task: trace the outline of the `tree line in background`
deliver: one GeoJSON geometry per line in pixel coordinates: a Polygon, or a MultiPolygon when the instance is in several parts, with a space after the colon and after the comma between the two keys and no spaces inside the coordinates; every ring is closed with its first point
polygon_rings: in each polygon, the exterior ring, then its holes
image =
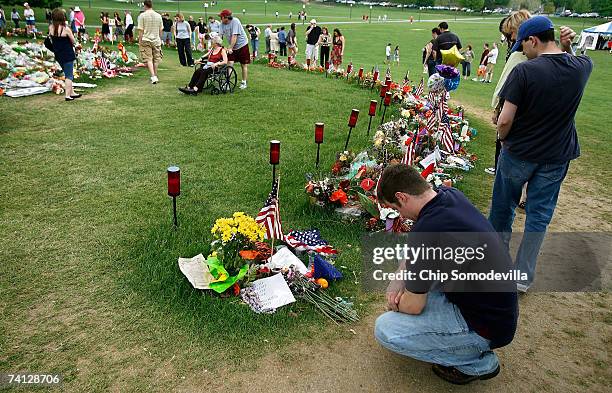
{"type": "MultiPolygon", "coordinates": [[[[580,14],[583,13],[596,12],[602,16],[612,16],[612,0],[392,0],[392,1],[405,4],[414,4],[420,7],[435,6],[455,6],[469,8],[475,11],[480,11],[486,8],[490,10],[497,8],[528,9],[532,11],[541,10],[545,13],[551,14],[560,9],[567,9],[580,14]]],[[[62,0],[28,0],[28,3],[35,8],[47,8],[52,9],[62,5],[62,0]]],[[[23,5],[24,0],[0,0],[0,4],[11,5],[23,5]]]]}
{"type": "Polygon", "coordinates": [[[62,0],[0,0],[0,4],[9,5],[15,5],[22,6],[26,1],[32,8],[44,8],[53,9],[57,7],[62,6],[62,0]]]}
{"type": "Polygon", "coordinates": [[[612,16],[612,0],[390,0],[392,1],[407,4],[414,4],[420,7],[437,6],[458,7],[469,8],[475,11],[480,11],[486,8],[490,10],[498,8],[525,9],[533,11],[540,10],[548,14],[552,14],[561,9],[566,9],[578,13],[596,12],[603,16],[612,16]]]}

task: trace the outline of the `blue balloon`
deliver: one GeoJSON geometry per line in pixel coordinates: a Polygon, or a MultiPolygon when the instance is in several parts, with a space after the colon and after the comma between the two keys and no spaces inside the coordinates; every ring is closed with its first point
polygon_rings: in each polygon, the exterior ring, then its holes
{"type": "Polygon", "coordinates": [[[454,78],[445,79],[444,82],[444,86],[447,92],[449,92],[457,89],[459,85],[461,78],[462,77],[458,76],[454,78]]]}

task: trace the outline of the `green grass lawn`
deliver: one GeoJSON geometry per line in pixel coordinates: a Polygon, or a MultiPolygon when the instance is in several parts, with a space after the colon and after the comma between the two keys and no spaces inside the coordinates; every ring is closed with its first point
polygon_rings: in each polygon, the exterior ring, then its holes
{"type": "MultiPolygon", "coordinates": [[[[285,229],[320,228],[325,238],[342,251],[337,264],[347,266],[346,276],[359,271],[361,225],[347,225],[334,215],[311,209],[303,191],[304,173],[314,170],[313,123],[326,122],[326,141],[322,148],[322,166],[332,166],[334,153],[342,148],[350,109],[356,107],[366,114],[368,102],[376,93],[321,76],[251,65],[249,88],[231,95],[187,97],[175,90],[187,82],[192,70],[180,67],[175,50],[167,50],[160,72],[161,83],[152,87],[144,69],[133,78],[104,81],[84,98],[70,104],[51,94],[22,99],[0,98],[0,259],[0,332],[0,370],[52,371],[64,374],[68,390],[80,391],[168,389],[192,370],[222,370],[229,363],[251,364],[266,351],[280,351],[293,341],[332,339],[346,333],[346,328],[337,328],[307,306],[298,304],[268,316],[256,315],[235,299],[221,299],[193,290],[178,269],[177,258],[208,251],[210,225],[218,217],[241,211],[256,215],[269,191],[268,140],[281,139],[281,207],[285,229]],[[182,167],[182,193],[178,201],[180,228],[172,230],[170,199],[166,196],[165,168],[172,163],[182,167]],[[169,375],[159,378],[156,373],[170,363],[169,375]]],[[[610,129],[603,121],[612,84],[606,73],[612,65],[608,53],[594,53],[595,68],[577,118],[583,156],[574,164],[578,174],[593,182],[593,192],[608,193],[610,129]]],[[[420,47],[427,41],[432,22],[417,24],[357,24],[341,26],[347,38],[347,61],[352,59],[356,67],[381,64],[387,40],[402,47],[402,65],[392,70],[397,80],[409,69],[412,79],[420,79],[420,47]]],[[[491,193],[491,179],[482,172],[493,158],[493,127],[470,112],[466,113],[479,132],[470,149],[481,158],[458,186],[485,212],[491,193]]],[[[498,39],[497,21],[459,22],[450,26],[467,42],[479,48],[483,41],[498,39]]],[[[453,98],[487,112],[494,86],[463,81],[453,98]]],[[[366,304],[370,299],[359,292],[352,279],[334,285],[333,293],[356,297],[357,303],[366,304]]],[[[351,145],[357,151],[367,146],[365,115],[353,134],[351,145]]],[[[319,6],[315,9],[338,21],[344,9],[319,6]]]]}

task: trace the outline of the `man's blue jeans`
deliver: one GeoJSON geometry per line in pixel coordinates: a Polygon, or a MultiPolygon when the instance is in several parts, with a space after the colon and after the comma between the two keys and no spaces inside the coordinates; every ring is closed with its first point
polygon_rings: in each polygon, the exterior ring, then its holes
{"type": "Polygon", "coordinates": [[[494,371],[499,365],[497,356],[490,348],[490,342],[473,331],[469,329],[460,311],[454,304],[450,303],[445,295],[440,292],[429,292],[426,305],[422,313],[418,315],[412,315],[391,311],[381,315],[375,322],[375,336],[378,342],[386,348],[396,353],[426,362],[455,367],[460,371],[469,375],[483,375],[494,371]]]}
{"type": "Polygon", "coordinates": [[[516,258],[516,269],[526,273],[529,281],[520,283],[528,287],[533,283],[538,254],[548,226],[552,218],[556,206],[561,184],[566,176],[569,166],[569,161],[562,164],[540,164],[522,160],[514,156],[506,149],[502,149],[497,166],[489,220],[495,230],[501,234],[507,246],[509,245],[516,208],[520,200],[523,185],[528,182],[527,191],[526,217],[524,233],[516,258]]]}

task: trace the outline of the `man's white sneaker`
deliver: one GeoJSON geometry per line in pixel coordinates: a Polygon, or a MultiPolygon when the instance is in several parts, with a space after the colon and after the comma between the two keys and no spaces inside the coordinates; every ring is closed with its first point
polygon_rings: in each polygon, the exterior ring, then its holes
{"type": "Polygon", "coordinates": [[[242,83],[239,85],[239,89],[245,89],[247,88],[247,84],[246,83],[242,83]]]}
{"type": "Polygon", "coordinates": [[[152,76],[150,79],[152,84],[157,84],[159,81],[158,77],[156,76],[152,76]]]}
{"type": "Polygon", "coordinates": [[[495,175],[496,171],[497,170],[493,167],[489,167],[491,168],[487,168],[484,170],[487,174],[491,175],[495,175]]]}

